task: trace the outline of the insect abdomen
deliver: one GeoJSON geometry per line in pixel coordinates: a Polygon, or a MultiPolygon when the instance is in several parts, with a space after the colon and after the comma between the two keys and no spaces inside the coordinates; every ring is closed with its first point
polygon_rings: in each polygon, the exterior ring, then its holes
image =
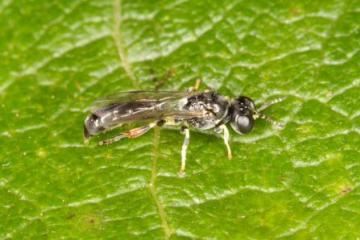
{"type": "Polygon", "coordinates": [[[154,102],[128,102],[121,104],[111,104],[97,110],[87,117],[84,124],[84,137],[87,138],[102,132],[113,129],[115,127],[120,125],[138,120],[143,120],[156,118],[159,114],[154,110],[154,102]]]}
{"type": "Polygon", "coordinates": [[[96,134],[105,130],[105,128],[99,124],[100,120],[100,117],[94,114],[90,114],[86,119],[84,123],[84,137],[87,138],[88,138],[96,134]]]}

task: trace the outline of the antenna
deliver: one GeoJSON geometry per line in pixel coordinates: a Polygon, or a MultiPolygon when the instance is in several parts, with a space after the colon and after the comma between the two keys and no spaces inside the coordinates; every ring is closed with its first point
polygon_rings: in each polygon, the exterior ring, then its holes
{"type": "Polygon", "coordinates": [[[276,127],[280,129],[284,128],[284,125],[281,123],[262,113],[262,111],[277,103],[281,102],[287,98],[285,97],[281,97],[277,98],[264,104],[257,109],[258,110],[254,112],[254,119],[263,119],[271,124],[276,127]]]}
{"type": "Polygon", "coordinates": [[[259,112],[261,112],[271,106],[277,103],[284,101],[287,97],[280,97],[275,99],[274,99],[271,101],[265,103],[256,110],[259,112]]]}
{"type": "Polygon", "coordinates": [[[283,129],[284,127],[285,126],[281,123],[264,114],[259,112],[255,112],[254,117],[254,119],[263,119],[271,124],[276,127],[280,129],[283,129]]]}

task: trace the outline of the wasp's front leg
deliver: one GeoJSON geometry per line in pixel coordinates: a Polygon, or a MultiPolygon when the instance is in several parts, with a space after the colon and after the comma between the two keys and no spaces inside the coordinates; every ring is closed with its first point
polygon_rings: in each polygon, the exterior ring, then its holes
{"type": "Polygon", "coordinates": [[[192,88],[191,86],[188,91],[191,92],[195,92],[199,90],[201,82],[201,79],[199,78],[197,79],[196,80],[195,84],[192,88]]]}
{"type": "Polygon", "coordinates": [[[224,144],[226,145],[228,158],[229,160],[232,159],[232,152],[229,144],[230,136],[229,131],[225,124],[221,125],[219,127],[215,128],[215,132],[220,133],[224,134],[223,135],[224,144]]]}
{"type": "Polygon", "coordinates": [[[188,127],[184,126],[181,129],[181,131],[185,136],[182,147],[181,154],[181,165],[179,174],[180,176],[184,176],[185,174],[186,162],[187,150],[190,140],[190,131],[188,127]]]}

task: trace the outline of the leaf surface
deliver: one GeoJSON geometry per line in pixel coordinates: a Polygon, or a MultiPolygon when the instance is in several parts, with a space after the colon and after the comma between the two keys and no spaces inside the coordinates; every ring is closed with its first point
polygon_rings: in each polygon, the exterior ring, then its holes
{"type": "Polygon", "coordinates": [[[0,239],[171,239],[310,239],[353,239],[360,238],[360,41],[360,4],[358,0],[336,1],[204,1],[147,1],[143,0],[111,1],[4,1],[0,2],[0,207],[0,239]],[[212,134],[191,133],[186,178],[179,177],[180,152],[183,136],[172,130],[156,130],[139,138],[105,147],[96,146],[97,137],[90,146],[83,143],[82,128],[87,108],[95,99],[121,91],[144,89],[184,90],[192,86],[199,77],[203,80],[202,89],[212,88],[232,98],[242,94],[252,97],[259,106],[280,97],[284,100],[265,110],[266,114],[283,123],[285,127],[280,130],[261,120],[257,121],[254,131],[247,135],[232,134],[233,161],[228,161],[222,139],[212,134]]]}

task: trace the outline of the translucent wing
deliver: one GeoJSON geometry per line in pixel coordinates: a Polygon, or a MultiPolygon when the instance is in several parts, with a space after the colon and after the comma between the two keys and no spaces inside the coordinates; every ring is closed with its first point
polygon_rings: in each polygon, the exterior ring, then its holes
{"type": "Polygon", "coordinates": [[[93,112],[104,107],[115,104],[120,104],[128,102],[154,102],[175,101],[185,97],[191,96],[196,94],[196,92],[172,91],[131,91],[127,92],[122,92],[99,99],[94,102],[89,110],[93,112]]]}
{"type": "Polygon", "coordinates": [[[183,105],[186,104],[188,97],[198,94],[197,92],[169,92],[135,91],[133,92],[125,92],[98,100],[92,105],[91,110],[92,114],[85,120],[85,126],[90,135],[94,135],[100,132],[106,131],[126,123],[135,122],[145,122],[161,120],[167,117],[183,120],[203,116],[205,112],[199,111],[191,111],[183,109],[183,105]]]}

